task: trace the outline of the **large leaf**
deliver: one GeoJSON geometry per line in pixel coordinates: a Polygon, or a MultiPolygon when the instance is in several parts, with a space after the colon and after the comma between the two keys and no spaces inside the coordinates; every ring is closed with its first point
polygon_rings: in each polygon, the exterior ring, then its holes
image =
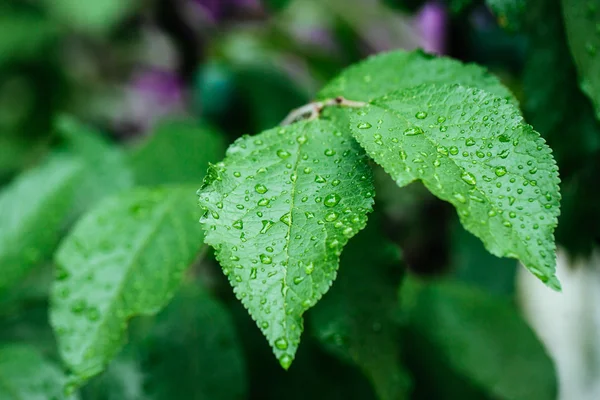
{"type": "Polygon", "coordinates": [[[197,223],[198,211],[191,188],[174,188],[136,190],[105,200],[81,219],[67,238],[62,243],[56,256],[57,271],[51,299],[51,322],[57,336],[60,352],[65,362],[80,382],[101,371],[122,346],[127,322],[132,316],[154,314],[166,305],[179,285],[182,273],[196,258],[202,246],[202,232],[197,223]]]}
{"type": "Polygon", "coordinates": [[[592,101],[596,110],[596,117],[600,120],[600,5],[595,1],[573,0],[562,0],[562,5],[567,36],[570,48],[578,70],[581,88],[589,97],[592,101]]]}
{"type": "Polygon", "coordinates": [[[365,226],[367,213],[371,208],[374,193],[371,172],[367,165],[365,153],[351,137],[345,137],[330,122],[312,121],[266,131],[257,136],[242,138],[233,144],[223,162],[211,168],[199,193],[201,204],[206,212],[202,220],[206,233],[206,242],[216,249],[216,254],[238,297],[249,311],[267,338],[282,366],[287,369],[293,360],[303,327],[302,314],[316,303],[329,288],[336,274],[340,254],[348,239],[365,226]]]}
{"type": "Polygon", "coordinates": [[[0,292],[5,290],[23,277],[39,262],[50,257],[60,237],[62,229],[73,202],[75,187],[82,170],[81,165],[74,160],[56,156],[46,163],[23,174],[3,190],[0,195],[0,292]]]}
{"type": "Polygon", "coordinates": [[[370,379],[379,398],[383,400],[396,400],[408,397],[409,380],[406,371],[400,366],[399,331],[392,318],[397,306],[396,294],[400,276],[399,259],[398,251],[386,238],[382,237],[379,224],[375,224],[371,221],[367,228],[353,239],[341,257],[341,265],[338,278],[333,288],[309,314],[315,334],[327,348],[344,359],[349,360],[359,366],[370,379]]]}
{"type": "Polygon", "coordinates": [[[529,270],[553,289],[561,289],[555,274],[555,248],[553,234],[559,212],[559,182],[556,164],[547,145],[531,127],[524,124],[518,110],[506,100],[477,89],[467,88],[457,85],[423,85],[416,88],[394,93],[375,100],[353,114],[350,126],[354,135],[371,157],[393,177],[400,187],[419,179],[434,195],[453,204],[456,208],[463,226],[482,240],[488,250],[494,255],[516,258],[522,261],[529,270]]]}
{"type": "Polygon", "coordinates": [[[225,144],[222,135],[212,129],[189,120],[173,120],[161,122],[150,137],[138,147],[134,149],[130,156],[130,162],[138,184],[145,185],[154,185],[178,183],[198,183],[202,182],[209,162],[217,162],[223,155],[225,151],[225,144]]]}
{"type": "Polygon", "coordinates": [[[447,368],[493,398],[517,400],[540,399],[555,399],[557,390],[555,371],[552,361],[533,332],[507,299],[490,295],[467,286],[449,283],[435,283],[415,286],[409,279],[403,303],[407,309],[410,346],[431,377],[422,384],[429,386],[430,398],[449,399],[458,398],[445,394],[447,387],[434,379],[439,369],[447,368]]]}
{"type": "Polygon", "coordinates": [[[47,360],[34,348],[26,345],[17,345],[13,344],[0,347],[0,397],[4,400],[46,400],[51,399],[58,400],[75,399],[77,396],[65,396],[63,391],[66,380],[64,374],[58,367],[47,360]]]}
{"type": "Polygon", "coordinates": [[[517,105],[517,101],[507,88],[501,84],[497,78],[489,73],[483,68],[474,64],[464,64],[450,58],[438,57],[418,51],[413,52],[395,51],[374,56],[348,68],[321,90],[317,96],[321,99],[333,98],[340,96],[353,100],[366,101],[374,99],[396,90],[406,89],[427,83],[431,84],[458,83],[467,86],[479,88],[503,98],[509,99],[513,103],[517,105]]]}

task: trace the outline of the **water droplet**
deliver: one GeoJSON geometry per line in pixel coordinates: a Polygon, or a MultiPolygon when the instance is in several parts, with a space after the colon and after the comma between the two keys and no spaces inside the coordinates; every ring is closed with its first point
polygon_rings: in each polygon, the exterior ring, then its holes
{"type": "Polygon", "coordinates": [[[267,192],[268,190],[266,186],[262,184],[257,184],[255,187],[255,191],[260,194],[263,194],[267,192]]]}
{"type": "Polygon", "coordinates": [[[324,151],[324,155],[327,156],[332,156],[336,154],[335,150],[331,149],[327,149],[324,151]]]}
{"type": "Polygon", "coordinates": [[[423,111],[420,111],[416,113],[415,117],[418,119],[425,119],[427,116],[428,115],[427,112],[423,111]]]}
{"type": "Polygon", "coordinates": [[[334,179],[336,180],[333,180],[331,184],[333,185],[331,186],[335,186],[334,187],[339,185],[342,182],[338,179],[334,179]]]}
{"type": "Polygon", "coordinates": [[[256,203],[260,206],[265,206],[269,205],[270,201],[270,200],[266,198],[263,198],[261,199],[256,203]]]}
{"type": "Polygon", "coordinates": [[[308,211],[307,212],[306,210],[305,215],[307,219],[311,219],[314,218],[314,214],[312,212],[308,211]]]}
{"type": "Polygon", "coordinates": [[[338,219],[339,215],[335,212],[333,211],[331,211],[326,214],[325,219],[328,222],[332,222],[338,219]]]}
{"type": "Polygon", "coordinates": [[[238,220],[236,221],[231,225],[235,228],[240,230],[243,229],[243,222],[242,220],[238,220]]]}
{"type": "Polygon", "coordinates": [[[314,270],[314,265],[312,262],[305,266],[305,272],[307,275],[311,275],[314,270]]]}
{"type": "Polygon", "coordinates": [[[510,142],[510,137],[506,134],[502,134],[498,136],[498,140],[501,142],[505,143],[510,142]]]}
{"type": "Polygon", "coordinates": [[[462,203],[466,203],[467,201],[466,197],[463,194],[459,193],[455,193],[454,196],[454,198],[458,200],[458,201],[462,203]]]}
{"type": "Polygon", "coordinates": [[[469,138],[465,141],[465,145],[468,146],[472,146],[476,144],[476,142],[473,138],[469,138]]]}
{"type": "Polygon", "coordinates": [[[280,221],[284,223],[285,225],[290,226],[292,222],[292,217],[291,212],[287,212],[289,213],[286,213],[280,217],[280,221]]]}
{"type": "Polygon", "coordinates": [[[369,129],[373,126],[370,123],[366,122],[362,122],[357,125],[358,130],[359,129],[369,129]]]}
{"type": "Polygon", "coordinates": [[[265,234],[274,224],[274,222],[269,220],[263,220],[262,223],[262,228],[260,231],[261,234],[265,234]]]}
{"type": "Polygon", "coordinates": [[[417,126],[409,128],[408,128],[404,131],[404,135],[409,136],[414,136],[422,134],[424,134],[424,131],[419,127],[415,127],[417,126]]]}
{"type": "Polygon", "coordinates": [[[337,205],[341,200],[341,197],[336,193],[332,193],[328,195],[327,195],[324,200],[324,205],[328,207],[333,207],[337,205]]]}
{"type": "Polygon", "coordinates": [[[446,147],[442,146],[438,146],[437,148],[437,152],[443,155],[448,155],[448,149],[446,147]]]}
{"type": "Polygon", "coordinates": [[[500,166],[495,169],[495,172],[496,176],[501,177],[507,174],[507,170],[504,166],[500,166]]]}
{"type": "Polygon", "coordinates": [[[476,179],[474,175],[468,172],[464,172],[461,176],[461,179],[468,184],[473,186],[474,185],[476,184],[476,179]]]}
{"type": "Polygon", "coordinates": [[[451,146],[449,149],[450,154],[453,155],[457,155],[459,151],[457,147],[455,146],[451,146]]]}
{"type": "Polygon", "coordinates": [[[269,256],[265,254],[260,254],[259,258],[260,258],[261,263],[267,265],[272,264],[272,258],[269,256]]]}
{"type": "Polygon", "coordinates": [[[308,140],[306,136],[302,135],[296,138],[296,140],[299,144],[303,144],[307,142],[308,140]]]}
{"type": "Polygon", "coordinates": [[[279,359],[280,365],[286,370],[289,368],[292,362],[292,359],[290,355],[286,354],[283,354],[279,359]]]}
{"type": "Polygon", "coordinates": [[[316,174],[314,182],[315,181],[317,183],[326,183],[326,179],[319,175],[317,175],[316,174]]]}
{"type": "Polygon", "coordinates": [[[510,152],[508,149],[505,149],[503,150],[499,153],[498,154],[499,157],[503,159],[506,159],[508,156],[510,152]]]}
{"type": "Polygon", "coordinates": [[[282,159],[285,159],[291,156],[291,155],[288,151],[281,149],[276,152],[277,156],[282,159]]]}

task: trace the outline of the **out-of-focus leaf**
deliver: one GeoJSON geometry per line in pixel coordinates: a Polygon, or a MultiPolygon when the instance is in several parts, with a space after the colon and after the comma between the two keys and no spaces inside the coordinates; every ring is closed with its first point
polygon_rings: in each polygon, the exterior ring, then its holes
{"type": "Polygon", "coordinates": [[[62,116],[57,121],[57,130],[66,141],[66,149],[69,153],[80,159],[85,167],[83,182],[78,188],[77,195],[77,212],[82,212],[95,204],[103,198],[123,191],[132,187],[134,180],[125,155],[121,149],[111,144],[102,137],[100,133],[70,117],[62,116]]]}
{"type": "Polygon", "coordinates": [[[223,136],[214,130],[206,126],[197,124],[193,121],[175,120],[171,121],[164,121],[157,126],[154,133],[144,142],[130,153],[129,160],[136,179],[136,183],[149,186],[154,185],[184,183],[201,183],[209,164],[220,160],[225,152],[225,145],[223,136]]]}
{"type": "Polygon", "coordinates": [[[245,398],[247,387],[246,366],[244,362],[239,339],[234,329],[229,311],[202,289],[193,285],[185,285],[170,305],[157,317],[156,323],[144,344],[143,357],[143,372],[145,376],[145,388],[150,398],[163,400],[184,398],[192,400],[233,400],[245,398]]]}
{"type": "MultiPolygon", "coordinates": [[[[410,342],[405,345],[420,350],[418,356],[422,363],[434,358],[444,365],[430,364],[429,369],[434,377],[438,367],[448,368],[493,398],[517,400],[543,399],[556,399],[557,387],[554,366],[543,346],[512,304],[505,298],[493,296],[467,286],[451,283],[418,283],[408,279],[402,292],[402,304],[407,311],[410,342]]],[[[434,399],[454,399],[436,380],[429,380],[429,393],[435,393],[434,399]]]]}
{"type": "Polygon", "coordinates": [[[56,26],[50,21],[42,16],[31,13],[9,11],[0,14],[0,56],[0,67],[7,63],[17,61],[26,60],[40,55],[46,47],[50,44],[57,38],[58,30],[56,26]]]}
{"type": "Polygon", "coordinates": [[[53,17],[59,22],[70,28],[86,33],[97,35],[106,34],[119,23],[139,4],[139,0],[105,0],[91,1],[69,0],[44,0],[43,2],[49,13],[53,17]]]}
{"type": "Polygon", "coordinates": [[[428,0],[382,0],[384,4],[388,5],[389,7],[403,11],[408,11],[413,12],[417,10],[425,4],[428,0]]]}
{"type": "Polygon", "coordinates": [[[52,363],[44,358],[35,348],[25,345],[7,344],[0,347],[0,398],[4,400],[64,400],[68,399],[75,400],[78,396],[65,396],[63,390],[66,380],[62,371],[52,363]]]}
{"type": "Polygon", "coordinates": [[[565,25],[569,46],[577,68],[581,87],[585,93],[592,101],[596,110],[596,117],[600,120],[600,3],[593,0],[562,0],[562,6],[565,25]]]}
{"type": "Polygon", "coordinates": [[[531,46],[528,56],[523,80],[525,95],[524,109],[527,119],[546,138],[561,169],[561,179],[565,188],[565,199],[562,203],[562,216],[556,233],[557,241],[572,251],[583,252],[588,251],[595,245],[591,237],[600,237],[600,231],[597,224],[590,224],[590,211],[600,198],[600,194],[594,194],[596,185],[592,184],[596,179],[598,167],[595,161],[600,147],[600,124],[595,118],[593,108],[589,99],[579,90],[575,67],[569,55],[561,13],[560,0],[528,0],[526,32],[531,46]],[[551,75],[540,73],[549,65],[553,66],[551,75]],[[587,199],[582,205],[581,199],[587,199]]]}
{"type": "Polygon", "coordinates": [[[50,257],[58,241],[67,216],[72,206],[75,193],[75,186],[81,176],[82,168],[78,162],[64,157],[56,157],[20,176],[0,193],[0,293],[23,278],[38,263],[50,257]]]}
{"type": "Polygon", "coordinates": [[[279,11],[287,7],[291,1],[292,0],[263,0],[263,3],[270,9],[274,11],[279,11]]]}
{"type": "Polygon", "coordinates": [[[450,235],[451,239],[451,262],[454,269],[454,277],[458,280],[473,285],[477,286],[491,293],[502,295],[508,295],[514,292],[514,283],[518,263],[514,260],[494,256],[488,252],[477,238],[469,233],[457,222],[454,226],[450,235]]]}
{"type": "Polygon", "coordinates": [[[62,358],[75,376],[74,383],[79,384],[101,371],[121,348],[128,320],[135,315],[153,315],[166,305],[179,285],[183,271],[193,262],[202,247],[203,233],[198,223],[199,211],[194,197],[194,188],[172,187],[157,189],[139,189],[106,199],[82,218],[61,245],[56,256],[57,269],[50,313],[51,323],[56,333],[62,358]]]}
{"type": "Polygon", "coordinates": [[[314,333],[328,349],[342,358],[356,364],[371,381],[380,400],[396,400],[408,397],[409,381],[408,374],[400,364],[399,341],[399,330],[391,318],[397,307],[396,293],[401,271],[399,267],[400,259],[397,249],[381,235],[381,225],[371,220],[366,229],[350,242],[347,249],[341,256],[340,267],[335,285],[315,308],[309,314],[314,333]]]}

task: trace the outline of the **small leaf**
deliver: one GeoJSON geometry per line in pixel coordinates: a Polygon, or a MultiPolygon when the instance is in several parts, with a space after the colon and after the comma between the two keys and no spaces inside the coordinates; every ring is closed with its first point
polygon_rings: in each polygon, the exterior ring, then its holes
{"type": "Polygon", "coordinates": [[[290,366],[299,343],[303,327],[302,314],[316,303],[329,288],[336,274],[340,254],[347,241],[366,225],[366,215],[371,209],[374,196],[371,172],[367,165],[366,155],[352,138],[343,136],[330,122],[312,121],[266,131],[254,137],[245,137],[235,142],[224,161],[210,169],[199,195],[201,204],[206,212],[201,220],[206,230],[206,242],[215,248],[217,257],[237,296],[249,311],[268,340],[281,364],[286,369],[290,366]]]}
{"type": "Polygon", "coordinates": [[[427,83],[432,84],[456,83],[485,90],[502,98],[508,99],[517,106],[517,101],[509,90],[494,76],[478,65],[472,64],[465,64],[449,58],[430,55],[420,51],[411,52],[399,51],[378,54],[348,68],[321,90],[317,96],[321,99],[333,98],[340,96],[353,100],[366,101],[380,97],[393,91],[405,89],[427,83]]]}
{"type": "Polygon", "coordinates": [[[63,391],[66,379],[62,371],[43,357],[33,346],[11,344],[0,347],[0,397],[4,400],[41,400],[54,399],[58,400],[69,399],[74,400],[78,396],[65,396],[63,391]]]}
{"type": "Polygon", "coordinates": [[[409,380],[407,373],[400,364],[399,339],[400,333],[391,317],[397,307],[397,288],[400,280],[399,253],[381,234],[380,226],[370,221],[368,227],[349,243],[348,247],[341,257],[341,265],[338,278],[333,288],[309,314],[315,334],[327,348],[359,366],[370,379],[380,399],[389,400],[408,398],[409,380]]]}
{"type": "Polygon", "coordinates": [[[222,135],[208,127],[201,125],[189,120],[162,121],[149,138],[130,153],[129,162],[135,175],[137,183],[141,185],[152,185],[186,183],[199,183],[203,180],[208,164],[219,160],[225,152],[225,144],[222,135]]]}
{"type": "Polygon", "coordinates": [[[564,17],[564,22],[570,49],[578,71],[581,88],[592,101],[595,107],[597,120],[600,118],[600,5],[597,1],[567,0],[562,0],[562,6],[564,17]]]}
{"type": "Polygon", "coordinates": [[[49,259],[59,239],[67,216],[72,206],[75,192],[75,185],[81,176],[82,168],[76,161],[62,157],[55,157],[48,162],[23,174],[3,190],[0,194],[0,267],[0,293],[10,287],[27,274],[32,268],[45,259],[49,259]]]}
{"type": "Polygon", "coordinates": [[[480,90],[454,85],[423,85],[416,88],[390,94],[374,101],[356,112],[352,117],[350,126],[354,135],[371,157],[385,169],[401,187],[420,179],[434,195],[453,204],[457,209],[461,222],[466,229],[481,239],[491,254],[520,259],[530,271],[552,288],[559,290],[560,285],[555,275],[555,248],[553,234],[559,213],[558,171],[550,150],[536,132],[524,123],[519,111],[507,101],[480,90]]]}
{"type": "MultiPolygon", "coordinates": [[[[441,369],[447,368],[486,392],[490,398],[519,400],[540,399],[555,399],[557,394],[556,375],[552,361],[541,343],[508,299],[490,295],[467,286],[449,283],[430,283],[418,288],[405,288],[414,291],[413,298],[402,303],[407,306],[409,339],[407,345],[427,370],[434,371],[423,385],[431,386],[431,390],[441,389],[441,395],[430,398],[457,398],[442,395],[446,388],[431,378],[441,369]]],[[[406,283],[411,286],[412,282],[408,279],[406,283]]]]}
{"type": "Polygon", "coordinates": [[[62,358],[76,377],[77,384],[101,371],[122,346],[127,322],[133,316],[154,314],[166,305],[179,285],[183,271],[193,262],[202,246],[202,232],[197,223],[198,209],[194,201],[193,190],[183,187],[165,189],[140,189],[106,199],[81,219],[61,245],[56,256],[57,272],[51,298],[51,323],[56,333],[62,358]]]}

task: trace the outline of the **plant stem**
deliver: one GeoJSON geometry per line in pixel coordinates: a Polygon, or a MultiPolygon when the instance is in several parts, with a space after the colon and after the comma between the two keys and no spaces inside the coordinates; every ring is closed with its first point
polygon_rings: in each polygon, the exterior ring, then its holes
{"type": "Polygon", "coordinates": [[[338,96],[339,97],[323,100],[325,101],[312,102],[291,111],[281,123],[280,125],[288,125],[302,119],[313,120],[319,117],[322,111],[325,107],[336,106],[358,108],[365,106],[368,103],[345,99],[344,97],[338,96]]]}

